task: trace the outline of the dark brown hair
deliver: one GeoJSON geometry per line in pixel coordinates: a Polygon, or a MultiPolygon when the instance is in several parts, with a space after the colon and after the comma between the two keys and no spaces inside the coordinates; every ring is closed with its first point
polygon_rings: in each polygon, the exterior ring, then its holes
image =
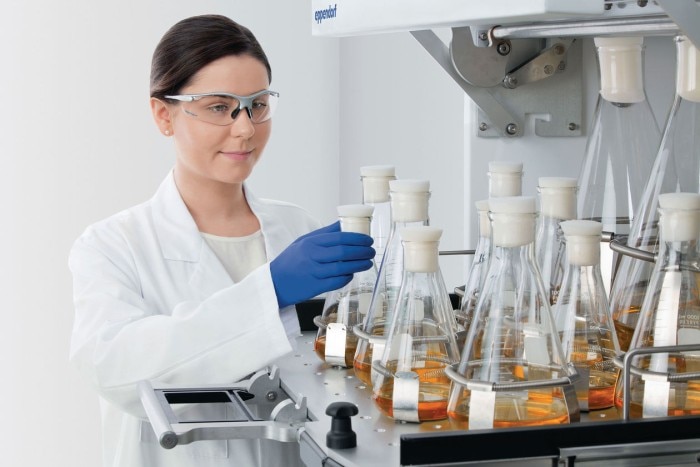
{"type": "Polygon", "coordinates": [[[271,68],[265,52],[251,31],[245,27],[224,16],[218,15],[203,15],[187,18],[178,22],[168,30],[157,45],[152,58],[150,82],[150,96],[163,99],[165,95],[177,94],[200,69],[212,62],[226,56],[248,55],[259,60],[267,69],[269,79],[271,82],[271,68]]]}

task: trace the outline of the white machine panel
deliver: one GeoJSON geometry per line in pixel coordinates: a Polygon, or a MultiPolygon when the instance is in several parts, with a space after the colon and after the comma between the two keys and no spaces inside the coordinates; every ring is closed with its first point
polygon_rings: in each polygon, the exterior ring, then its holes
{"type": "Polygon", "coordinates": [[[312,0],[313,35],[326,36],[344,36],[371,33],[417,30],[435,28],[482,24],[503,24],[571,18],[579,16],[594,16],[604,13],[604,2],[600,0],[489,0],[485,1],[459,0],[312,0]]]}

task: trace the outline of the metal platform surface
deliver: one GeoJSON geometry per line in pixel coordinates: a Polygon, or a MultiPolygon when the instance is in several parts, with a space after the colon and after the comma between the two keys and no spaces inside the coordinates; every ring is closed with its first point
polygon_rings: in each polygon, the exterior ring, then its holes
{"type": "Polygon", "coordinates": [[[453,429],[448,420],[416,424],[396,422],[380,413],[371,398],[371,389],[354,376],[354,370],[336,368],[322,362],[312,349],[316,332],[306,330],[297,340],[297,350],[278,361],[283,389],[289,394],[302,395],[307,398],[310,422],[306,422],[301,440],[302,459],[310,466],[333,465],[354,466],[445,465],[572,465],[576,464],[632,466],[651,465],[697,465],[700,452],[700,417],[680,417],[622,422],[617,409],[613,408],[583,415],[580,423],[570,425],[502,430],[461,431],[453,429]],[[354,403],[360,411],[351,420],[357,436],[357,448],[334,450],[326,447],[326,433],[330,430],[331,418],[324,413],[328,404],[342,401],[354,403]]]}

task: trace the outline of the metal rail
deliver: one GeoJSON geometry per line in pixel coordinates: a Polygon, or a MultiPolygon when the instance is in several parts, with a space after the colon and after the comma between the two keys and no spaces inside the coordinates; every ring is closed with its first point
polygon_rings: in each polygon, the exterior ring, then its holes
{"type": "Polygon", "coordinates": [[[666,15],[652,15],[643,17],[619,18],[588,20],[577,20],[517,25],[495,26],[489,31],[489,36],[495,40],[559,37],[604,36],[618,35],[622,36],[631,34],[648,36],[653,35],[675,35],[680,33],[679,26],[666,15]]]}

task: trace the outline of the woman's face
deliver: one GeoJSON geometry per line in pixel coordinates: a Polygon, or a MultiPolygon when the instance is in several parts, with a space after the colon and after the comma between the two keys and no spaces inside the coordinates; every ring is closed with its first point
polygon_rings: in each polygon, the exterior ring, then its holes
{"type": "MultiPolygon", "coordinates": [[[[271,120],[256,124],[252,123],[245,110],[241,111],[230,126],[220,126],[205,122],[186,114],[179,103],[169,104],[172,121],[172,131],[177,153],[176,169],[179,177],[193,177],[201,181],[208,180],[229,184],[240,184],[248,178],[268,142],[271,130],[271,120]]],[[[195,74],[189,84],[180,90],[179,94],[193,94],[213,92],[223,92],[243,96],[247,96],[269,87],[267,68],[258,60],[248,55],[239,56],[227,56],[210,63],[195,74]]]]}

